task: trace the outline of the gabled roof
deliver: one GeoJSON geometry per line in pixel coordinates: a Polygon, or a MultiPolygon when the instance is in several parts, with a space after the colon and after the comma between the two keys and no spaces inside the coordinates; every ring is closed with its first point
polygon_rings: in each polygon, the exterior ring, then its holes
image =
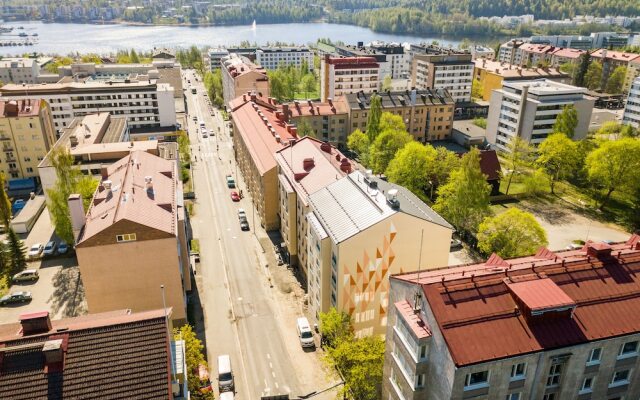
{"type": "Polygon", "coordinates": [[[487,176],[487,180],[497,180],[501,178],[501,166],[495,150],[484,150],[480,152],[480,164],[481,172],[487,176]]]}
{"type": "Polygon", "coordinates": [[[108,179],[103,179],[94,196],[92,205],[87,213],[85,226],[78,240],[79,245],[102,231],[123,220],[129,221],[153,228],[174,236],[176,232],[177,208],[176,184],[177,174],[175,161],[167,160],[143,151],[135,151],[107,168],[108,179]],[[111,186],[109,191],[109,181],[111,186]]]}

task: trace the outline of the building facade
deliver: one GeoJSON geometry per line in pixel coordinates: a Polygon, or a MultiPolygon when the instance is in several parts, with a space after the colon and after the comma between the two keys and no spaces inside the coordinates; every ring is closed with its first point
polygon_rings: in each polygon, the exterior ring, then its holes
{"type": "Polygon", "coordinates": [[[265,69],[257,66],[245,57],[233,53],[221,59],[223,93],[224,104],[228,107],[231,101],[243,94],[250,92],[255,92],[263,96],[268,97],[270,92],[269,87],[269,80],[265,69]]]}
{"type": "Polygon", "coordinates": [[[387,331],[382,398],[395,400],[428,399],[467,399],[472,398],[517,400],[532,399],[554,400],[619,399],[635,399],[640,397],[639,351],[640,325],[636,318],[629,318],[640,305],[636,299],[640,291],[638,278],[640,249],[640,236],[634,235],[627,243],[609,244],[588,242],[583,249],[557,252],[542,248],[534,256],[505,260],[494,254],[483,264],[457,266],[391,277],[390,309],[387,331]]]}
{"type": "Polygon", "coordinates": [[[163,305],[163,296],[167,305],[173,309],[172,320],[178,325],[186,324],[186,291],[191,289],[190,265],[186,235],[186,217],[178,164],[175,160],[167,160],[143,151],[135,151],[102,171],[102,179],[86,215],[80,195],[70,195],[69,207],[74,234],[76,251],[89,311],[93,313],[127,308],[136,311],[148,311],[163,305]]]}
{"type": "Polygon", "coordinates": [[[22,100],[36,97],[44,99],[49,105],[53,120],[55,129],[59,131],[68,126],[74,118],[97,112],[108,112],[115,116],[125,116],[131,129],[142,128],[175,127],[176,121],[175,101],[173,96],[174,90],[172,86],[151,81],[124,81],[86,82],[68,82],[52,84],[26,85],[8,84],[0,88],[1,97],[11,100],[22,100]]]}
{"type": "Polygon", "coordinates": [[[595,51],[591,53],[592,60],[596,60],[602,62],[602,79],[601,88],[605,87],[611,73],[618,67],[623,67],[627,69],[627,74],[623,88],[627,88],[630,87],[631,77],[628,72],[633,69],[633,65],[630,69],[630,64],[639,60],[640,60],[640,55],[638,54],[608,50],[604,48],[595,51]]]}
{"type": "Polygon", "coordinates": [[[640,76],[634,80],[634,81],[630,88],[629,93],[625,107],[623,117],[623,123],[631,125],[636,128],[640,128],[640,76]]]}
{"type": "Polygon", "coordinates": [[[219,48],[211,48],[207,53],[209,63],[210,71],[214,71],[222,68],[222,59],[229,55],[228,49],[217,47],[219,48]]]}
{"type": "Polygon", "coordinates": [[[0,170],[7,179],[14,179],[38,176],[38,165],[56,141],[56,136],[50,109],[45,101],[38,99],[27,99],[23,100],[0,101],[0,140],[2,148],[2,157],[0,157],[0,170]]]}
{"type": "Polygon", "coordinates": [[[349,116],[348,109],[342,95],[335,99],[329,99],[325,103],[308,100],[306,101],[298,101],[280,106],[283,114],[287,116],[289,122],[294,123],[297,127],[300,135],[304,135],[302,128],[310,129],[315,137],[323,141],[328,142],[337,147],[342,148],[346,146],[347,137],[351,132],[349,129],[349,116]]]}
{"type": "Polygon", "coordinates": [[[39,65],[35,59],[27,58],[3,58],[0,62],[0,81],[6,83],[13,83],[20,84],[24,83],[31,84],[38,83],[39,71],[39,65]]]}
{"type": "Polygon", "coordinates": [[[452,230],[451,225],[405,188],[386,182],[366,173],[356,171],[309,195],[310,211],[308,215],[307,250],[309,309],[316,320],[320,312],[326,312],[332,307],[350,314],[356,336],[383,335],[387,333],[387,314],[393,305],[389,303],[389,277],[397,273],[441,267],[447,264],[452,230]]]}
{"type": "Polygon", "coordinates": [[[374,57],[345,57],[339,58],[326,55],[321,61],[320,81],[321,101],[327,103],[329,98],[334,99],[338,96],[345,94],[358,92],[371,93],[380,89],[380,66],[374,57]]]}
{"type": "Polygon", "coordinates": [[[291,65],[298,68],[300,68],[305,61],[308,69],[312,71],[314,67],[314,63],[313,54],[309,48],[305,47],[261,47],[256,50],[256,63],[264,68],[268,70],[276,70],[281,64],[286,65],[291,65]]]}
{"type": "MultiPolygon", "coordinates": [[[[418,141],[424,143],[430,141],[448,139],[452,133],[454,109],[454,101],[447,90],[428,89],[418,90],[414,89],[400,92],[382,92],[378,94],[381,98],[382,112],[388,112],[402,117],[408,132],[418,141]]],[[[372,94],[355,93],[344,96],[349,110],[349,132],[359,129],[365,132],[372,94]]]]}
{"type": "Polygon", "coordinates": [[[521,53],[518,49],[527,42],[521,40],[514,39],[502,44],[499,49],[497,60],[502,63],[512,64],[516,65],[520,65],[521,61],[521,53]]]}
{"type": "Polygon", "coordinates": [[[415,54],[412,61],[412,74],[411,78],[412,86],[418,89],[425,89],[446,90],[456,103],[471,101],[471,91],[474,67],[471,54],[467,52],[455,52],[442,49],[442,51],[432,54],[415,54]]]}
{"type": "Polygon", "coordinates": [[[507,151],[507,145],[513,138],[517,136],[534,145],[538,145],[551,133],[557,117],[566,105],[572,105],[577,109],[578,121],[573,139],[578,140],[584,138],[587,134],[595,99],[586,95],[587,89],[577,87],[548,80],[539,80],[504,82],[501,90],[492,90],[489,113],[487,120],[487,141],[499,151],[507,151]]]}

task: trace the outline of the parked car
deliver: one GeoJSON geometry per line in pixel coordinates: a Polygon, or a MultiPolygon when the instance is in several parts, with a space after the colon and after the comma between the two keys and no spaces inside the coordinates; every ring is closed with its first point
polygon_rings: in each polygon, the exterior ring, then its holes
{"type": "Polygon", "coordinates": [[[241,219],[245,219],[246,221],[246,213],[244,209],[243,208],[239,208],[238,211],[238,218],[241,219]]]}
{"type": "Polygon", "coordinates": [[[16,199],[18,200],[15,200],[12,206],[12,212],[13,214],[17,214],[19,211],[23,209],[26,203],[25,200],[21,199],[16,199]]]}
{"type": "Polygon", "coordinates": [[[236,187],[234,178],[230,175],[226,175],[226,181],[228,188],[234,188],[236,187]]]}
{"type": "Polygon", "coordinates": [[[69,248],[68,244],[64,241],[61,241],[58,246],[58,253],[61,254],[65,254],[68,252],[69,248]]]}
{"type": "Polygon", "coordinates": [[[49,256],[54,255],[57,247],[57,243],[54,241],[49,241],[44,248],[43,253],[44,256],[49,256]]]}
{"type": "Polygon", "coordinates": [[[194,262],[199,263],[200,261],[200,256],[199,252],[191,251],[190,255],[194,257],[194,262]]]}
{"type": "Polygon", "coordinates": [[[31,301],[32,299],[31,293],[27,291],[21,291],[19,292],[14,292],[8,295],[3,296],[0,300],[0,305],[2,306],[10,304],[25,303],[31,301]]]}
{"type": "Polygon", "coordinates": [[[242,231],[249,231],[250,229],[250,227],[247,220],[245,219],[241,219],[240,222],[240,226],[242,231]]]}
{"type": "Polygon", "coordinates": [[[457,250],[462,248],[462,243],[460,240],[452,238],[451,240],[450,247],[450,251],[452,251],[457,250]]]}
{"type": "Polygon", "coordinates": [[[32,258],[31,259],[40,257],[43,253],[44,247],[42,244],[38,243],[31,246],[28,252],[28,258],[32,258]]]}
{"type": "Polygon", "coordinates": [[[197,116],[194,115],[192,118],[193,121],[196,122],[197,122],[197,116]]]}
{"type": "Polygon", "coordinates": [[[39,278],[39,275],[37,270],[33,269],[28,269],[13,275],[12,280],[14,282],[35,281],[39,278]]]}
{"type": "Polygon", "coordinates": [[[240,201],[240,197],[238,193],[239,192],[233,191],[230,194],[232,201],[236,202],[240,201]]]}

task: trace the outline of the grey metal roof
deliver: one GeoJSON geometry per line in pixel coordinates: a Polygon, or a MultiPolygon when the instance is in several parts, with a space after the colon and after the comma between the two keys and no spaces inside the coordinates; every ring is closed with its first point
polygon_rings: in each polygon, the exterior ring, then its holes
{"type": "Polygon", "coordinates": [[[318,237],[320,240],[324,239],[328,237],[328,235],[322,225],[317,218],[313,212],[309,212],[308,214],[307,212],[307,220],[310,226],[312,226],[316,233],[317,233],[318,237]]]}
{"type": "MultiPolygon", "coordinates": [[[[381,105],[383,109],[387,108],[410,107],[414,105],[452,105],[455,103],[450,94],[445,89],[422,89],[416,90],[414,95],[411,90],[401,91],[389,91],[376,93],[381,97],[381,105]]],[[[363,93],[358,92],[344,95],[350,109],[369,109],[371,98],[375,93],[363,93]]]]}
{"type": "Polygon", "coordinates": [[[364,175],[360,171],[356,171],[314,193],[309,197],[309,201],[319,222],[335,243],[339,243],[396,213],[401,212],[453,229],[453,227],[418,198],[405,188],[385,182],[377,178],[370,178],[378,184],[378,189],[372,189],[365,181],[364,175]],[[394,188],[398,190],[398,199],[401,207],[393,209],[386,200],[385,193],[394,188]]]}

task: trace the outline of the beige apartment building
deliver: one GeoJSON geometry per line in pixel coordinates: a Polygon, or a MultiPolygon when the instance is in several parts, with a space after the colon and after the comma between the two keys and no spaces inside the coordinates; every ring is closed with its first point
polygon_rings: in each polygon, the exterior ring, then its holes
{"type": "Polygon", "coordinates": [[[394,92],[390,91],[376,94],[357,93],[345,95],[341,101],[346,101],[349,112],[349,134],[357,129],[366,130],[371,99],[372,95],[379,95],[381,99],[382,111],[391,113],[402,117],[408,132],[418,141],[425,143],[431,141],[448,139],[451,135],[453,126],[454,106],[455,102],[447,90],[426,89],[418,90],[412,90],[394,92]]]}
{"type": "Polygon", "coordinates": [[[288,116],[290,122],[295,124],[299,128],[304,124],[313,131],[314,136],[323,141],[328,142],[337,147],[342,148],[346,145],[347,136],[351,133],[348,122],[349,116],[347,107],[342,97],[339,97],[335,100],[330,99],[326,102],[315,102],[311,100],[303,101],[295,101],[292,103],[280,105],[282,112],[288,116]]]}
{"type": "Polygon", "coordinates": [[[250,92],[254,92],[268,98],[270,91],[269,80],[265,69],[256,65],[245,57],[233,53],[222,58],[221,62],[223,93],[224,104],[229,106],[231,101],[243,94],[250,92]]]}
{"type": "Polygon", "coordinates": [[[389,301],[389,278],[395,274],[443,267],[448,263],[452,226],[406,188],[384,181],[366,172],[355,171],[309,195],[310,211],[307,215],[307,253],[309,310],[316,319],[320,312],[326,312],[332,307],[350,314],[356,337],[387,334],[387,317],[393,306],[389,301]]]}
{"type": "Polygon", "coordinates": [[[136,312],[153,310],[163,306],[163,284],[166,306],[173,309],[172,319],[177,326],[186,323],[186,304],[185,291],[190,290],[190,269],[185,227],[185,210],[182,195],[182,186],[176,161],[167,160],[143,151],[135,151],[103,170],[101,181],[86,215],[79,195],[72,195],[69,199],[69,206],[76,243],[76,250],[90,314],[127,308],[136,312]]]}
{"type": "Polygon", "coordinates": [[[471,101],[471,91],[474,66],[471,53],[464,51],[458,51],[430,46],[428,54],[415,54],[412,61],[411,80],[411,86],[420,89],[429,89],[446,90],[450,95],[454,101],[458,103],[471,101]]]}
{"type": "Polygon", "coordinates": [[[38,177],[38,165],[56,141],[55,131],[49,106],[45,101],[38,99],[26,99],[24,100],[0,101],[0,140],[2,148],[2,157],[0,157],[0,169],[7,179],[38,177]]]}
{"type": "Polygon", "coordinates": [[[298,267],[306,280],[308,270],[307,261],[307,215],[309,211],[309,196],[352,171],[352,164],[344,155],[328,143],[306,136],[294,142],[290,145],[276,152],[275,157],[278,167],[278,175],[280,206],[280,230],[288,255],[290,265],[298,267]]]}
{"type": "Polygon", "coordinates": [[[252,93],[243,95],[229,103],[233,132],[233,141],[234,155],[239,171],[243,176],[248,191],[252,196],[252,200],[261,224],[267,231],[279,229],[280,220],[279,213],[278,174],[275,153],[297,139],[297,129],[294,124],[288,123],[284,114],[273,99],[252,93]]]}
{"type": "Polygon", "coordinates": [[[634,53],[622,52],[605,49],[600,49],[591,53],[592,61],[598,61],[602,63],[602,87],[604,88],[610,75],[616,68],[621,66],[627,68],[627,73],[623,87],[623,91],[628,91],[634,78],[636,67],[640,61],[640,55],[634,53]]]}
{"type": "Polygon", "coordinates": [[[434,399],[445,400],[480,399],[537,400],[628,400],[640,398],[640,271],[640,235],[633,235],[627,242],[613,244],[589,242],[580,250],[557,251],[541,248],[535,255],[505,260],[494,254],[484,263],[449,267],[436,270],[391,276],[382,398],[394,400],[434,399]]]}
{"type": "Polygon", "coordinates": [[[344,94],[359,92],[370,93],[379,90],[381,84],[380,77],[380,65],[374,57],[332,57],[327,54],[321,59],[320,78],[320,87],[321,101],[326,102],[344,94]]]}

